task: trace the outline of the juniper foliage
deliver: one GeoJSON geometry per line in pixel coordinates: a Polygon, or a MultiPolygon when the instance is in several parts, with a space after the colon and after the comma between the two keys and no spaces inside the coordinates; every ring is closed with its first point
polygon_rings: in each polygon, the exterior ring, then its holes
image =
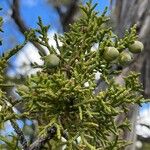
{"type": "MultiPolygon", "coordinates": [[[[10,121],[16,133],[11,135],[11,138],[6,138],[0,134],[0,140],[4,142],[8,149],[24,149],[28,150],[35,149],[60,149],[64,146],[69,150],[79,150],[83,149],[96,150],[116,150],[123,149],[128,143],[122,140],[120,135],[122,134],[125,129],[130,129],[129,121],[125,118],[124,122],[117,124],[116,119],[117,116],[124,113],[127,114],[129,104],[140,104],[145,101],[141,94],[142,86],[139,81],[139,74],[131,71],[125,79],[123,84],[116,83],[115,79],[121,72],[116,70],[115,66],[119,65],[119,60],[109,61],[105,60],[103,56],[106,47],[115,47],[120,53],[123,51],[127,51],[128,46],[134,42],[137,38],[135,26],[128,30],[122,39],[120,39],[112,32],[111,28],[106,27],[105,24],[109,19],[106,14],[107,8],[101,15],[95,11],[96,3],[93,7],[90,1],[85,6],[81,6],[82,16],[77,22],[70,26],[70,31],[61,35],[55,35],[54,38],[56,42],[57,48],[49,45],[47,33],[50,26],[44,26],[40,17],[39,20],[37,29],[33,29],[25,33],[26,38],[23,44],[17,46],[3,55],[0,59],[0,126],[2,131],[6,122],[10,121]],[[30,76],[26,77],[24,85],[18,85],[14,83],[7,83],[5,77],[4,71],[10,58],[18,53],[29,40],[34,41],[44,46],[48,49],[50,54],[56,55],[59,59],[59,65],[49,68],[46,61],[42,67],[35,63],[31,65],[35,68],[42,68],[39,72],[30,76]],[[25,138],[24,133],[18,127],[16,121],[24,118],[37,122],[37,140],[33,143],[30,144],[25,138]],[[100,78],[106,85],[106,89],[101,89],[99,93],[95,93],[96,86],[95,77],[96,72],[100,72],[100,78]],[[16,87],[16,91],[19,95],[20,99],[14,101],[13,97],[8,97],[5,91],[6,88],[11,86],[16,87]],[[23,108],[23,113],[14,112],[14,108],[21,105],[23,108]],[[97,45],[95,49],[93,52],[93,45],[97,45]],[[88,82],[88,86],[84,85],[88,82]],[[58,41],[62,43],[60,45],[58,41]]],[[[2,22],[0,18],[0,27],[2,22]]],[[[44,60],[44,56],[40,57],[44,60]]]]}

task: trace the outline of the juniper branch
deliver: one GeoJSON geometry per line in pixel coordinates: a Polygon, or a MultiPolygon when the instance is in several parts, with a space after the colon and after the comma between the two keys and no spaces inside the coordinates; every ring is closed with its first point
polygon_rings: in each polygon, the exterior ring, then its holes
{"type": "Polygon", "coordinates": [[[4,59],[8,60],[8,59],[14,55],[26,45],[27,41],[25,41],[22,43],[24,44],[18,45],[14,48],[10,50],[4,54],[4,59]]]}

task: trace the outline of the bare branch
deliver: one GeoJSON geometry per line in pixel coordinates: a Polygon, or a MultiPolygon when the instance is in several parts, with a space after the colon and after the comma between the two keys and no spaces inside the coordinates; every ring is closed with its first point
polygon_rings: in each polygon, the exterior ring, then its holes
{"type": "Polygon", "coordinates": [[[70,6],[67,11],[65,16],[62,21],[63,27],[64,25],[64,30],[66,31],[69,24],[73,22],[73,18],[77,10],[78,6],[78,1],[80,0],[72,0],[70,4],[70,6]]]}
{"type": "Polygon", "coordinates": [[[142,142],[149,143],[150,143],[150,137],[144,137],[140,135],[137,135],[137,139],[142,142]]]}
{"type": "Polygon", "coordinates": [[[10,119],[11,124],[18,136],[21,144],[23,148],[23,150],[28,150],[28,146],[27,141],[23,133],[15,121],[11,120],[10,119]]]}
{"type": "Polygon", "coordinates": [[[57,6],[54,6],[60,18],[63,18],[64,16],[64,14],[61,9],[60,6],[56,5],[57,6]]]}
{"type": "MultiPolygon", "coordinates": [[[[25,24],[20,15],[19,6],[19,0],[13,0],[12,9],[12,17],[17,25],[21,33],[23,34],[27,31],[29,30],[27,26],[25,24]]],[[[46,55],[46,53],[44,49],[37,43],[32,41],[30,41],[39,51],[39,52],[42,56],[46,55]]]]}
{"type": "Polygon", "coordinates": [[[76,13],[78,8],[78,4],[79,0],[72,0],[69,5],[67,11],[64,13],[62,12],[60,6],[54,6],[60,18],[60,19],[64,32],[67,31],[68,31],[69,28],[68,27],[69,24],[73,23],[75,14],[76,13]]]}
{"type": "Polygon", "coordinates": [[[44,136],[39,138],[32,144],[30,146],[28,150],[41,150],[41,148],[43,148],[46,143],[53,138],[56,133],[56,128],[55,127],[51,127],[51,128],[47,130],[47,134],[44,136]]]}

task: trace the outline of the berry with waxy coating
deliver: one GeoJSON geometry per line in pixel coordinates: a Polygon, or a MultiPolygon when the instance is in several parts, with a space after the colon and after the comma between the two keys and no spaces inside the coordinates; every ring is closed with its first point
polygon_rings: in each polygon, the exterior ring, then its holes
{"type": "Polygon", "coordinates": [[[60,61],[60,59],[54,54],[50,54],[44,57],[45,64],[46,66],[51,68],[54,67],[58,66],[60,61]]]}
{"type": "Polygon", "coordinates": [[[132,60],[132,58],[130,54],[128,52],[124,51],[120,53],[119,58],[119,62],[121,65],[125,65],[129,64],[132,60]]]}
{"type": "Polygon", "coordinates": [[[144,48],[144,46],[142,42],[138,41],[134,41],[134,43],[130,45],[129,46],[129,51],[133,53],[140,53],[144,48]]]}
{"type": "Polygon", "coordinates": [[[103,54],[105,60],[108,61],[112,61],[116,59],[119,55],[119,51],[114,47],[107,47],[104,52],[104,56],[103,54]]]}
{"type": "Polygon", "coordinates": [[[29,88],[25,85],[19,85],[18,88],[20,91],[28,92],[29,90],[29,88]]]}

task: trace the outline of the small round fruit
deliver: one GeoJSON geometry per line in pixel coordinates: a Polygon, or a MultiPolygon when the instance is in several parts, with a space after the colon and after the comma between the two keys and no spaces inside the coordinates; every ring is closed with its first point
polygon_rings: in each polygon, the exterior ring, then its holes
{"type": "Polygon", "coordinates": [[[116,59],[119,55],[119,51],[114,47],[107,47],[104,52],[104,59],[107,61],[112,61],[116,59]]]}
{"type": "Polygon", "coordinates": [[[25,85],[19,85],[17,86],[19,91],[28,92],[29,92],[29,88],[25,85]]]}
{"type": "Polygon", "coordinates": [[[121,52],[119,56],[119,62],[121,65],[125,65],[129,64],[132,60],[132,59],[131,55],[127,52],[123,51],[125,52],[121,52]]]}
{"type": "Polygon", "coordinates": [[[50,67],[55,67],[59,65],[60,59],[54,54],[50,54],[44,57],[45,63],[46,66],[52,68],[50,67]]]}
{"type": "Polygon", "coordinates": [[[140,53],[144,48],[144,46],[142,42],[138,41],[134,41],[134,43],[130,45],[129,46],[129,51],[133,53],[140,53]]]}

